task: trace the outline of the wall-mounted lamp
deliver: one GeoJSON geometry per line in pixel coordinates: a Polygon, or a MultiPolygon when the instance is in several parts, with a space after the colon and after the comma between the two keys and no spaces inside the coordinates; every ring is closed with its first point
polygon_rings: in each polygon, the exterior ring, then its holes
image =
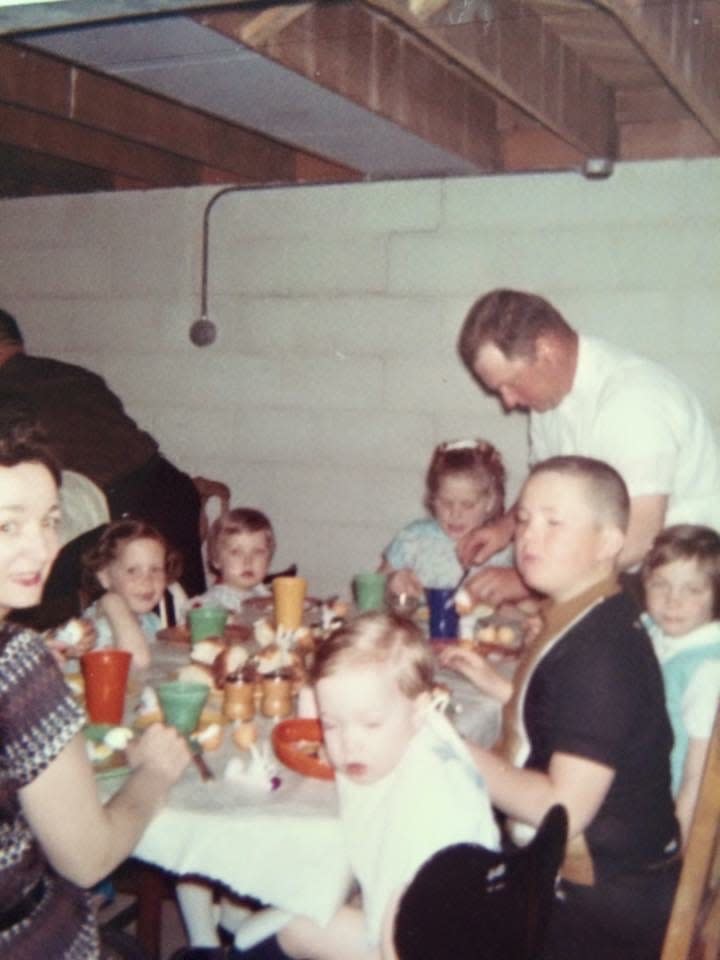
{"type": "Polygon", "coordinates": [[[215,323],[208,318],[208,270],[210,213],[216,202],[223,196],[229,193],[247,189],[247,187],[233,186],[222,189],[212,196],[206,205],[203,220],[202,268],[201,285],[201,316],[190,326],[189,337],[194,345],[200,347],[208,346],[214,342],[217,336],[217,328],[215,323]]]}

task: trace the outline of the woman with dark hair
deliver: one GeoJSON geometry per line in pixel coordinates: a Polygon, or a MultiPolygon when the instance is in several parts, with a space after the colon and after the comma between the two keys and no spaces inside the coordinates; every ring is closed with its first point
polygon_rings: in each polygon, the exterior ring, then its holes
{"type": "Polygon", "coordinates": [[[11,611],[36,605],[58,548],[57,526],[60,520],[58,493],[59,469],[36,426],[19,403],[0,403],[0,851],[0,956],[20,960],[88,960],[99,957],[97,926],[86,889],[101,879],[132,852],[145,828],[190,760],[187,745],[173,729],[157,724],[127,750],[131,775],[105,807],[100,801],[81,730],[85,720],[47,647],[34,631],[9,622],[11,611]]]}

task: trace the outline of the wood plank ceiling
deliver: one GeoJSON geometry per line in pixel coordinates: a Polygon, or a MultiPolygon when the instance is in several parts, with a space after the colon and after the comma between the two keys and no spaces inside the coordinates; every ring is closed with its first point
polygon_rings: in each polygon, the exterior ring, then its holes
{"type": "Polygon", "coordinates": [[[256,184],[575,169],[604,174],[616,161],[720,155],[720,0],[340,0],[278,4],[129,0],[70,1],[0,9],[0,197],[211,184],[256,184]],[[128,57],[128,38],[144,37],[144,48],[128,57]],[[193,48],[171,46],[174,36],[193,48]],[[279,89],[289,99],[278,107],[279,89]]]}

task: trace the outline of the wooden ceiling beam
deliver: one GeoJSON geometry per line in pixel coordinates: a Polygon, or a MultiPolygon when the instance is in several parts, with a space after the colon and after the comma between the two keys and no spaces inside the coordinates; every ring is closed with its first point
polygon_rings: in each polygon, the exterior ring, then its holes
{"type": "MultiPolygon", "coordinates": [[[[527,3],[520,7],[508,2],[503,3],[499,15],[489,14],[487,4],[473,12],[476,0],[464,2],[461,20],[454,22],[441,15],[425,20],[411,12],[415,0],[361,0],[365,5],[388,14],[431,44],[496,94],[509,101],[586,156],[615,158],[617,146],[617,131],[614,118],[614,94],[611,88],[589,69],[580,57],[551,30],[527,3]]],[[[432,3],[424,12],[424,16],[430,17],[432,3]]]]}
{"type": "Polygon", "coordinates": [[[705,0],[667,0],[661,4],[645,3],[640,0],[595,0],[598,4],[616,17],[633,40],[656,66],[669,86],[673,89],[716,142],[720,144],[720,84],[717,65],[720,61],[720,39],[706,10],[705,0]]]}
{"type": "MultiPolygon", "coordinates": [[[[0,142],[15,147],[36,152],[118,175],[137,178],[160,187],[187,186],[207,182],[208,172],[204,165],[186,158],[81,125],[71,121],[0,102],[0,142]]],[[[226,171],[220,175],[222,182],[234,182],[231,174],[226,171]]]]}
{"type": "Polygon", "coordinates": [[[480,171],[498,170],[499,147],[494,102],[482,85],[426,40],[400,28],[385,17],[359,3],[307,4],[299,17],[295,5],[274,8],[272,17],[241,11],[196,14],[197,22],[235,40],[317,84],[394,123],[430,143],[467,160],[480,171]]]}
{"type": "MultiPolygon", "coordinates": [[[[230,123],[181,105],[164,97],[141,90],[127,83],[7,41],[0,41],[0,103],[48,115],[58,121],[69,121],[78,128],[75,137],[80,138],[94,130],[102,143],[112,140],[120,154],[132,151],[140,163],[140,154],[176,156],[178,166],[189,171],[204,168],[222,172],[224,182],[247,181],[293,180],[297,150],[230,123]]],[[[0,127],[0,141],[10,142],[7,130],[0,127]]],[[[181,183],[194,182],[191,174],[181,175],[181,183]]]]}

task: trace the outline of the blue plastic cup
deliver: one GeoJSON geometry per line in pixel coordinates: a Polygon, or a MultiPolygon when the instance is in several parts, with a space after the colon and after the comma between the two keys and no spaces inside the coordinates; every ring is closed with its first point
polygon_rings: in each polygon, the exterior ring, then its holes
{"type": "Polygon", "coordinates": [[[430,638],[444,640],[457,639],[459,630],[459,618],[453,600],[455,588],[426,588],[425,592],[429,611],[429,630],[430,638]]]}

